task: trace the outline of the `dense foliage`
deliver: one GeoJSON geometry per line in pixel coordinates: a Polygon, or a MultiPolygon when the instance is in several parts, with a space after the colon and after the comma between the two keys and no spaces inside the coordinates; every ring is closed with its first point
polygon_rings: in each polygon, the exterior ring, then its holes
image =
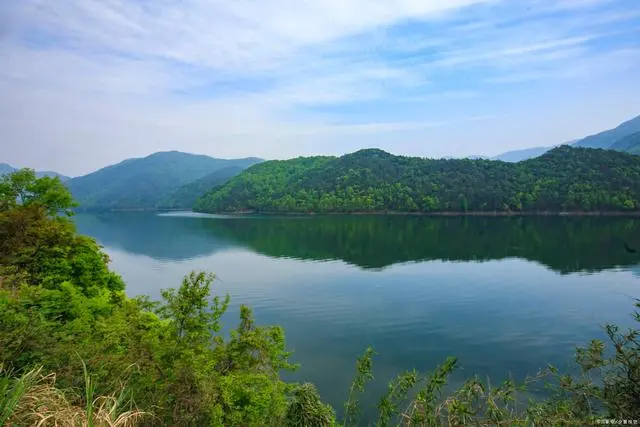
{"type": "MultiPolygon", "coordinates": [[[[338,425],[334,410],[322,403],[316,390],[311,384],[287,384],[280,379],[280,371],[296,368],[289,363],[281,327],[257,327],[248,307],[241,307],[239,325],[227,336],[220,331],[229,298],[210,298],[213,275],[194,272],[187,275],[178,289],[163,290],[161,303],[143,298],[130,299],[124,294],[122,281],[107,268],[107,258],[90,238],[78,236],[66,213],[73,204],[58,179],[36,179],[33,171],[23,171],[0,180],[0,334],[0,421],[9,425],[24,424],[102,426],[148,425],[247,426],[310,426],[329,427],[338,425]]],[[[613,347],[606,353],[604,343],[596,341],[576,353],[581,373],[576,376],[563,375],[551,366],[521,385],[508,380],[496,388],[473,377],[446,396],[442,396],[449,375],[457,366],[456,358],[450,358],[429,374],[411,371],[398,374],[379,401],[376,425],[438,426],[446,425],[588,425],[600,418],[637,419],[640,414],[640,342],[637,330],[623,331],[614,326],[606,327],[613,347]],[[549,391],[546,399],[531,400],[527,391],[544,379],[549,391]]],[[[359,426],[361,418],[359,399],[373,377],[374,351],[369,348],[356,363],[356,372],[343,413],[342,426],[359,426]]]]}
{"type": "Polygon", "coordinates": [[[229,167],[237,167],[244,169],[262,160],[254,158],[236,159],[231,160],[212,158],[207,156],[190,154],[172,151],[155,153],[144,158],[129,159],[115,165],[109,166],[84,176],[71,179],[67,184],[74,197],[80,204],[81,209],[90,210],[133,210],[154,209],[181,187],[198,180],[216,171],[229,167]]]}
{"type": "Polygon", "coordinates": [[[300,158],[287,161],[266,162],[248,170],[201,198],[194,208],[199,211],[212,212],[247,211],[256,212],[378,212],[382,211],[421,212],[451,211],[456,212],[481,211],[487,212],[554,211],[631,211],[640,209],[640,157],[608,150],[562,147],[554,149],[540,157],[514,164],[487,160],[456,159],[438,160],[395,156],[380,150],[363,150],[337,158],[327,157],[300,158]]]}
{"type": "Polygon", "coordinates": [[[217,170],[197,180],[180,187],[165,199],[158,203],[157,207],[161,209],[190,209],[196,202],[198,198],[214,188],[223,184],[243,171],[244,167],[234,165],[217,170]]]}

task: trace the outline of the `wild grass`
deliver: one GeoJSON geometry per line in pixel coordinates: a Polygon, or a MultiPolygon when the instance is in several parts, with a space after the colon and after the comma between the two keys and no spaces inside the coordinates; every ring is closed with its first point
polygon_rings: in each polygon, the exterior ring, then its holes
{"type": "Polygon", "coordinates": [[[138,410],[127,400],[124,387],[114,394],[94,397],[95,385],[83,362],[85,386],[84,397],[57,388],[55,373],[44,374],[42,368],[36,368],[17,376],[0,366],[0,426],[42,426],[71,427],[129,427],[137,425],[145,418],[151,418],[150,414],[138,410]]]}

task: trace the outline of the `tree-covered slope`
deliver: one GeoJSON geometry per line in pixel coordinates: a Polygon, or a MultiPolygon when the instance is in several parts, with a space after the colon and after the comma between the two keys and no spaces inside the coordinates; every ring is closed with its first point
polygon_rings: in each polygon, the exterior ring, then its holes
{"type": "Polygon", "coordinates": [[[195,203],[197,199],[211,189],[221,185],[242,172],[245,168],[239,165],[233,165],[213,172],[197,180],[182,186],[175,191],[159,203],[158,207],[164,209],[190,209],[195,203]]]}
{"type": "Polygon", "coordinates": [[[156,153],[144,158],[129,159],[115,165],[109,166],[87,175],[69,180],[68,185],[74,197],[80,203],[80,210],[114,210],[153,209],[175,191],[182,186],[202,178],[211,173],[232,166],[245,168],[259,161],[255,158],[237,159],[228,160],[173,151],[156,153]]]}
{"type": "Polygon", "coordinates": [[[504,211],[633,210],[640,208],[640,157],[609,150],[599,150],[562,146],[552,150],[540,157],[517,163],[483,160],[458,159],[438,160],[396,156],[377,149],[363,150],[340,157],[313,157],[263,163],[246,171],[201,198],[195,206],[196,210],[207,212],[243,211],[268,212],[358,212],[394,211],[413,212],[451,211],[504,211]]]}
{"type": "Polygon", "coordinates": [[[627,136],[615,142],[611,147],[611,149],[640,155],[640,131],[633,134],[627,136]]]}

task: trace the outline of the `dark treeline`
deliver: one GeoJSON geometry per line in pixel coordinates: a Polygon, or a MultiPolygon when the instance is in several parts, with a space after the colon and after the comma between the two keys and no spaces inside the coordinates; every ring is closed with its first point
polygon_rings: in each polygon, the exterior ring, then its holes
{"type": "Polygon", "coordinates": [[[397,156],[375,149],[363,150],[340,157],[320,157],[300,158],[284,161],[272,161],[253,166],[224,185],[209,192],[196,202],[195,209],[204,212],[246,211],[259,212],[378,212],[382,211],[421,212],[451,211],[456,212],[483,211],[519,212],[554,211],[632,211],[640,209],[640,157],[611,150],[576,148],[562,146],[554,149],[540,157],[517,163],[483,160],[457,159],[427,159],[397,156]]]}

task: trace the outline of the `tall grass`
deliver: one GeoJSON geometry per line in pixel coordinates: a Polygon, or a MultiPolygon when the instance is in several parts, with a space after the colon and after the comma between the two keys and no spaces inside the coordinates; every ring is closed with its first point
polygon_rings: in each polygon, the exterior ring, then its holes
{"type": "Polygon", "coordinates": [[[17,376],[0,366],[0,426],[26,425],[39,426],[74,427],[130,427],[138,424],[144,419],[151,415],[136,409],[125,410],[131,402],[126,402],[124,388],[111,395],[94,397],[95,385],[83,362],[85,385],[84,399],[59,389],[55,386],[56,378],[55,374],[43,375],[42,368],[37,368],[17,376]],[[85,405],[73,404],[82,400],[85,405]]]}

